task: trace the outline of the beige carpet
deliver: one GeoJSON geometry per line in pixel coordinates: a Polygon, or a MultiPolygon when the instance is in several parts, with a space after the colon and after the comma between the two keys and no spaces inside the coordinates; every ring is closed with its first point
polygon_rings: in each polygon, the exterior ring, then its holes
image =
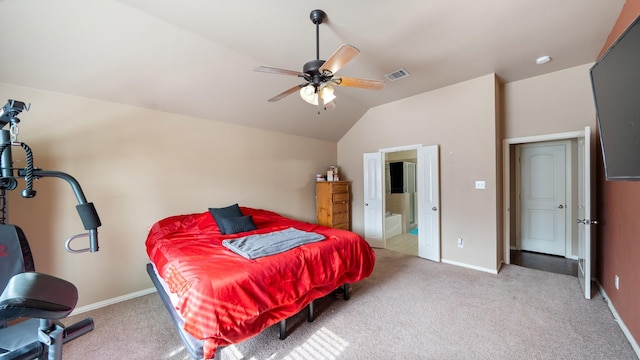
{"type": "MultiPolygon", "coordinates": [[[[422,259],[386,250],[376,250],[377,258],[376,268],[371,277],[352,286],[352,296],[349,301],[328,297],[319,300],[316,305],[317,319],[311,323],[306,322],[305,314],[300,314],[288,322],[289,337],[279,341],[277,326],[266,329],[263,333],[242,343],[223,349],[218,355],[219,359],[248,360],[283,359],[302,360],[339,359],[637,359],[636,355],[617,324],[602,297],[598,295],[593,300],[584,300],[575,277],[544,272],[516,266],[506,266],[498,275],[494,275],[422,259]]],[[[158,295],[155,293],[66,319],[67,324],[88,316],[94,317],[96,327],[94,331],[65,345],[63,358],[67,360],[132,359],[190,359],[158,295]]]]}

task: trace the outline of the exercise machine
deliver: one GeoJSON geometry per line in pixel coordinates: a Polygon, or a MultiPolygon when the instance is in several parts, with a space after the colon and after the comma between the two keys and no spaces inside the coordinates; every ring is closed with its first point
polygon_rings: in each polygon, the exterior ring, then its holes
{"type": "Polygon", "coordinates": [[[20,194],[23,198],[32,198],[37,195],[33,187],[33,181],[43,177],[54,177],[62,179],[69,183],[78,202],[76,208],[84,227],[89,232],[71,236],[65,243],[65,249],[71,253],[94,252],[99,250],[97,229],[101,223],[93,203],[87,201],[80,185],[71,175],[57,171],[48,171],[36,168],[33,164],[33,155],[29,146],[17,139],[19,132],[17,116],[23,111],[29,111],[29,105],[23,102],[9,99],[7,103],[0,111],[0,290],[3,290],[0,296],[0,360],[26,360],[39,359],[58,360],[62,359],[62,345],[93,330],[94,324],[90,317],[69,326],[64,326],[59,320],[68,316],[74,309],[78,299],[77,289],[71,282],[49,275],[36,272],[30,248],[26,237],[20,227],[6,223],[7,217],[6,191],[16,190],[20,178],[24,179],[25,187],[20,194]],[[13,168],[12,147],[19,147],[26,152],[26,166],[22,168],[13,168]],[[89,237],[88,247],[80,248],[72,245],[78,238],[89,237]],[[3,128],[9,124],[9,130],[3,128]]]}

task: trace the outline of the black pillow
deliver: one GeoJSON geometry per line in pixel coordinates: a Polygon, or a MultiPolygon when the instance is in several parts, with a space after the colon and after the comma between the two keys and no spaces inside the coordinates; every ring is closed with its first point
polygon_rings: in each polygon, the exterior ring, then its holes
{"type": "Polygon", "coordinates": [[[257,228],[254,223],[251,215],[246,216],[234,217],[225,217],[220,219],[225,231],[223,234],[232,234],[249,231],[256,230],[257,228]]]}
{"type": "Polygon", "coordinates": [[[221,208],[209,208],[210,212],[214,218],[222,234],[227,234],[224,225],[221,221],[222,218],[235,217],[239,217],[243,216],[238,204],[234,204],[227,207],[221,208]]]}

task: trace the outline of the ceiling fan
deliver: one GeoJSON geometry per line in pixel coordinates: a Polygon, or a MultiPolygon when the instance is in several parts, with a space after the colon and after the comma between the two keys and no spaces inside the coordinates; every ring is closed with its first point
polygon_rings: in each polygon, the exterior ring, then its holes
{"type": "Polygon", "coordinates": [[[310,19],[316,26],[316,59],[304,64],[302,72],[262,66],[256,67],[254,71],[267,73],[289,75],[303,78],[306,82],[292,87],[269,99],[270,102],[275,102],[298,91],[305,102],[327,109],[335,106],[335,97],[332,85],[378,90],[384,87],[384,81],[337,76],[334,74],[356,57],[360,51],[353,46],[344,44],[326,60],[320,60],[319,49],[319,26],[326,17],[326,12],[317,9],[310,12],[310,19]]]}

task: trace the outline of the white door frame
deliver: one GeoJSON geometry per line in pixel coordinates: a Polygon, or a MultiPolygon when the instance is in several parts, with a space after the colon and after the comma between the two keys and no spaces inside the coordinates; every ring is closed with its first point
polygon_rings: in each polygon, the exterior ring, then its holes
{"type": "Polygon", "coordinates": [[[571,140],[581,138],[585,136],[585,130],[535,136],[512,138],[504,139],[503,142],[503,226],[503,258],[505,264],[510,264],[510,244],[511,232],[510,219],[511,187],[511,160],[510,151],[511,145],[539,142],[543,142],[559,140],[571,140]]]}
{"type": "Polygon", "coordinates": [[[378,151],[384,154],[384,153],[397,152],[411,150],[416,150],[416,151],[420,148],[422,148],[422,144],[417,144],[413,145],[403,146],[396,147],[379,149],[378,151]]]}

